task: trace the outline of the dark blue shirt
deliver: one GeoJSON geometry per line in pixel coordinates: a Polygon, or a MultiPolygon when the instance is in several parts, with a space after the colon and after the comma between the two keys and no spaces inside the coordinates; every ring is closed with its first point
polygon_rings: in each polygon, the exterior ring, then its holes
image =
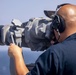
{"type": "Polygon", "coordinates": [[[55,45],[49,47],[44,53],[40,55],[35,64],[35,67],[26,75],[76,75],[76,34],[74,34],[72,35],[67,38],[62,42],[55,45]]]}

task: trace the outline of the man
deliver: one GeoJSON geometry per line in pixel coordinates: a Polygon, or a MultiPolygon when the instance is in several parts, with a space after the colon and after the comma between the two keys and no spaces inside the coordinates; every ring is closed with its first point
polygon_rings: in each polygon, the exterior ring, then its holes
{"type": "Polygon", "coordinates": [[[40,56],[37,60],[35,64],[35,66],[30,72],[27,68],[24,62],[22,55],[22,49],[17,46],[13,44],[10,45],[8,52],[9,56],[14,59],[15,66],[17,75],[76,75],[76,5],[70,4],[65,4],[67,5],[63,5],[56,11],[54,19],[52,23],[54,31],[54,33],[56,38],[59,43],[56,44],[51,46],[41,55],[40,56]]]}

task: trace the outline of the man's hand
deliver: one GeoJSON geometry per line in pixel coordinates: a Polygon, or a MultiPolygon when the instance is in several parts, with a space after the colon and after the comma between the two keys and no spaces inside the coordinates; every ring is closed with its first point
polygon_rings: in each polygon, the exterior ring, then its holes
{"type": "Polygon", "coordinates": [[[9,48],[8,49],[8,55],[11,57],[16,57],[20,55],[21,53],[22,55],[22,49],[16,45],[14,44],[10,44],[9,48]]]}
{"type": "Polygon", "coordinates": [[[14,44],[10,44],[9,48],[8,49],[8,54],[9,56],[14,58],[13,62],[14,60],[14,62],[17,75],[25,75],[29,72],[28,67],[27,69],[25,62],[24,64],[24,60],[22,54],[22,49],[16,45],[14,44]]]}

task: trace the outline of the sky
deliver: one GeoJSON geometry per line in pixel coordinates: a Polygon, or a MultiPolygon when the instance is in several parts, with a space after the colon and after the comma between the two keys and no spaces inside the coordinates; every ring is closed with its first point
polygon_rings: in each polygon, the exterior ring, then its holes
{"type": "Polygon", "coordinates": [[[47,17],[45,16],[43,11],[46,10],[55,10],[57,6],[58,5],[64,3],[69,3],[76,4],[76,0],[0,0],[0,25],[3,25],[10,24],[12,20],[12,19],[16,18],[14,19],[18,19],[22,22],[25,22],[29,20],[30,18],[39,17],[47,17]]]}

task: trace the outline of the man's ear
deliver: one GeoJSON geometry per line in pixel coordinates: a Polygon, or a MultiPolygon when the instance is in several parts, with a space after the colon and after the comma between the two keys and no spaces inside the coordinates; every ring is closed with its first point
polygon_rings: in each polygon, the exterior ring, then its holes
{"type": "Polygon", "coordinates": [[[53,14],[54,16],[55,12],[55,11],[44,10],[44,14],[48,17],[51,18],[53,14]]]}

